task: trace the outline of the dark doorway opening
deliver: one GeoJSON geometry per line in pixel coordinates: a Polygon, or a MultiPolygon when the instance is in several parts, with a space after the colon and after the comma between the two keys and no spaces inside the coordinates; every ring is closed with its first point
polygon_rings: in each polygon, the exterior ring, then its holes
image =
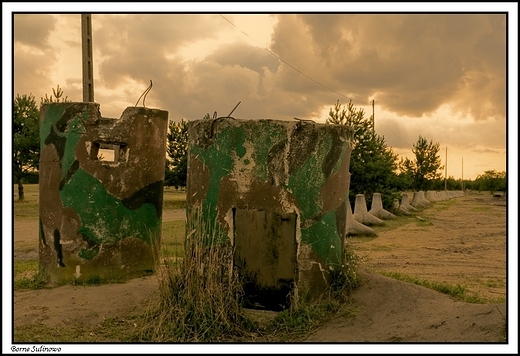
{"type": "Polygon", "coordinates": [[[243,301],[245,307],[259,309],[282,311],[290,306],[291,295],[294,288],[296,272],[296,229],[297,215],[293,213],[289,214],[281,214],[264,210],[233,209],[234,227],[234,239],[235,247],[234,264],[238,269],[244,291],[243,301]]]}

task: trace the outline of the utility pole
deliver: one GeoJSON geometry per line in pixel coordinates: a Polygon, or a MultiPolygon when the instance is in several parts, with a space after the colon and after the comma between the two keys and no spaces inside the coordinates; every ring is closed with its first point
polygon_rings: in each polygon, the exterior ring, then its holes
{"type": "Polygon", "coordinates": [[[448,166],[447,159],[447,146],[446,149],[446,158],[445,173],[445,191],[447,191],[447,164],[448,166]]]}
{"type": "Polygon", "coordinates": [[[81,22],[82,44],[82,63],[83,85],[83,102],[94,102],[94,90],[93,69],[92,46],[92,39],[91,14],[81,14],[81,22]]]}
{"type": "Polygon", "coordinates": [[[462,191],[464,191],[464,186],[463,171],[463,156],[462,158],[462,191]]]}

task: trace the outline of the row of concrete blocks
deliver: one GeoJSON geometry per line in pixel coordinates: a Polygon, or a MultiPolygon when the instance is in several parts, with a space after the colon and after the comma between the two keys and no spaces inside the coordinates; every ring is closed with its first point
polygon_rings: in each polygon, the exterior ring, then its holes
{"type": "Polygon", "coordinates": [[[439,192],[435,191],[427,191],[425,195],[424,191],[414,192],[414,194],[411,203],[408,202],[408,194],[404,193],[401,200],[400,205],[398,201],[394,202],[394,207],[396,211],[404,215],[410,215],[410,211],[415,211],[420,208],[427,207],[432,202],[448,200],[454,198],[465,195],[463,191],[443,191],[439,192]]]}
{"type": "MultiPolygon", "coordinates": [[[[396,219],[396,215],[384,209],[382,204],[381,193],[374,193],[372,201],[371,209],[368,211],[364,194],[357,194],[353,214],[350,204],[348,204],[347,215],[347,236],[358,235],[376,235],[375,231],[368,226],[380,225],[384,225],[384,220],[396,219]]],[[[425,195],[423,190],[413,193],[413,198],[410,203],[407,193],[403,193],[400,204],[398,200],[394,201],[394,209],[397,214],[409,215],[414,212],[429,205],[433,202],[447,200],[465,195],[463,191],[427,191],[425,195]]]]}

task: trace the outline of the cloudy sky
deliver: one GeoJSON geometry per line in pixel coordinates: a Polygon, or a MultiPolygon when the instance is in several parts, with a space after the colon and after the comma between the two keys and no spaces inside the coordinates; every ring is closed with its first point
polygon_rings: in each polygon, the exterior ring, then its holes
{"type": "MultiPolygon", "coordinates": [[[[126,107],[134,106],[152,80],[154,85],[146,97],[146,106],[168,111],[170,120],[201,119],[205,114],[227,116],[240,101],[232,116],[238,119],[267,118],[291,120],[295,117],[324,123],[329,110],[338,100],[345,105],[350,101],[369,116],[374,112],[376,132],[385,138],[387,145],[400,155],[412,157],[412,146],[421,136],[440,144],[442,164],[447,164],[448,177],[472,179],[488,170],[507,171],[513,185],[517,187],[518,55],[518,3],[334,3],[4,3],[2,7],[3,63],[3,118],[11,117],[10,109],[15,94],[33,94],[37,102],[59,84],[71,101],[82,101],[81,12],[92,13],[95,100],[105,117],[119,117],[126,107]]],[[[3,153],[10,151],[11,120],[4,119],[3,153]]],[[[6,193],[11,194],[12,183],[6,193]]]]}
{"type": "MultiPolygon", "coordinates": [[[[516,153],[507,148],[506,136],[517,133],[516,126],[508,125],[507,87],[511,70],[517,71],[517,56],[513,68],[507,66],[508,55],[517,55],[517,19],[506,16],[507,7],[484,7],[485,13],[468,13],[479,9],[476,3],[454,12],[372,13],[368,6],[350,14],[346,8],[327,13],[303,12],[306,8],[288,9],[283,13],[274,10],[233,12],[232,7],[197,13],[195,7],[167,13],[163,9],[137,8],[141,11],[160,11],[156,14],[142,13],[111,14],[92,6],[75,10],[91,12],[94,75],[94,97],[104,117],[119,117],[125,108],[134,105],[152,81],[154,85],[146,97],[145,106],[168,111],[170,120],[201,119],[205,114],[227,116],[240,101],[232,116],[238,119],[260,118],[291,119],[295,117],[324,123],[330,108],[339,100],[344,106],[350,101],[368,117],[374,113],[376,131],[397,154],[413,158],[412,149],[420,135],[440,145],[440,156],[449,177],[471,179],[487,170],[506,171],[507,159],[516,161],[516,153]]],[[[62,14],[17,13],[31,9],[19,5],[14,11],[11,37],[13,56],[13,94],[33,94],[38,101],[59,84],[71,101],[82,101],[82,57],[81,16],[61,8],[62,14]]]]}

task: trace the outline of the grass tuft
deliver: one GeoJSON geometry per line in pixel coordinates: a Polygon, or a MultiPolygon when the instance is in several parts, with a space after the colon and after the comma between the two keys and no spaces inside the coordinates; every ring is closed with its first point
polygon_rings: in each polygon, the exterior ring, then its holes
{"type": "Polygon", "coordinates": [[[40,289],[49,288],[48,283],[47,276],[42,272],[37,270],[35,271],[31,271],[30,276],[26,277],[19,277],[14,279],[14,290],[27,289],[35,290],[40,289]]]}
{"type": "Polygon", "coordinates": [[[182,258],[162,259],[161,265],[158,269],[159,289],[159,300],[148,309],[138,338],[139,342],[207,342],[258,341],[282,341],[299,340],[316,328],[338,311],[347,299],[349,294],[362,283],[357,271],[358,259],[347,244],[345,251],[343,265],[332,273],[330,287],[319,301],[308,302],[304,294],[295,300],[293,295],[289,308],[279,312],[263,313],[272,316],[262,322],[243,306],[244,292],[238,270],[233,265],[233,248],[230,242],[218,240],[216,235],[217,227],[202,219],[203,213],[199,210],[195,210],[193,218],[188,220],[182,258]]]}
{"type": "Polygon", "coordinates": [[[378,271],[376,272],[385,276],[406,282],[411,283],[435,290],[441,293],[446,294],[458,300],[470,303],[485,304],[491,302],[487,299],[485,299],[476,294],[472,294],[468,293],[465,287],[459,284],[451,285],[446,283],[442,283],[434,282],[426,280],[422,280],[416,277],[410,276],[396,272],[390,272],[378,271]]]}
{"type": "Polygon", "coordinates": [[[253,323],[242,313],[242,307],[239,302],[242,289],[237,273],[232,268],[233,249],[229,242],[216,242],[213,232],[217,229],[203,221],[201,211],[194,211],[194,219],[189,219],[191,226],[187,227],[188,234],[184,246],[184,256],[181,263],[176,259],[164,260],[163,264],[159,269],[159,281],[160,297],[158,303],[149,310],[144,328],[140,337],[140,341],[162,342],[166,341],[187,342],[212,342],[243,337],[252,330],[253,323]]]}

